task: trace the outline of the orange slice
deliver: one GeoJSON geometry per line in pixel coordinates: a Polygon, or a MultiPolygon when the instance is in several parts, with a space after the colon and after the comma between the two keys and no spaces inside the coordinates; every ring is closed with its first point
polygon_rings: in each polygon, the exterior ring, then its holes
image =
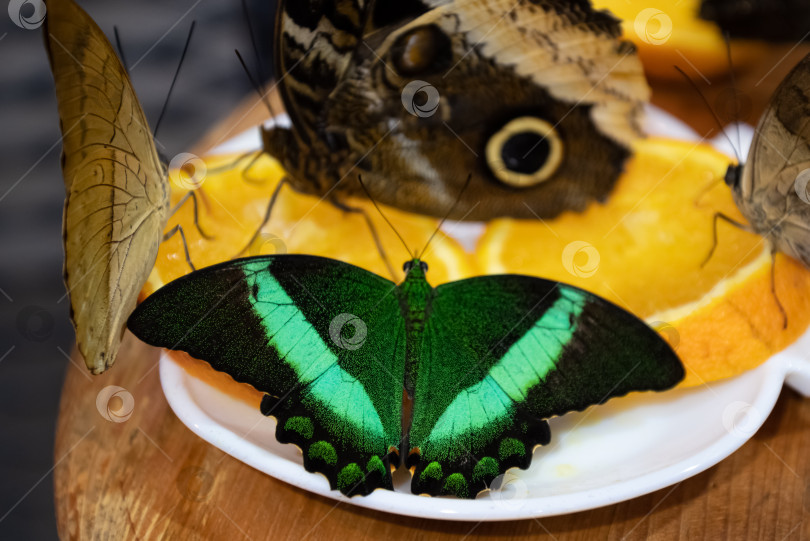
{"type": "MultiPolygon", "coordinates": [[[[728,72],[729,66],[724,39],[721,31],[715,23],[701,19],[699,15],[700,0],[681,0],[677,3],[670,0],[594,0],[595,8],[607,9],[617,17],[623,20],[623,31],[625,38],[635,43],[646,73],[653,77],[682,81],[681,77],[673,68],[674,64],[686,69],[689,65],[705,77],[728,72]]],[[[732,44],[732,53],[735,65],[740,66],[755,62],[765,54],[761,44],[735,40],[732,44]]]]}
{"type": "MultiPolygon", "coordinates": [[[[169,172],[172,185],[172,204],[177,204],[189,189],[197,188],[200,227],[214,240],[205,239],[194,224],[192,201],[188,201],[170,218],[167,231],[178,224],[182,226],[194,267],[200,268],[241,256],[281,253],[302,253],[330,257],[351,263],[398,282],[403,278],[401,266],[410,256],[369,200],[346,200],[348,206],[364,209],[374,224],[390,261],[395,270],[395,276],[391,276],[374,242],[371,231],[362,215],[341,211],[325,200],[297,193],[287,186],[283,186],[269,221],[262,229],[259,237],[242,252],[261,224],[271,195],[284,174],[279,164],[264,155],[249,171],[250,179],[263,179],[260,183],[246,181],[242,166],[229,168],[237,156],[211,157],[205,160],[193,159],[189,169],[169,172]]],[[[430,266],[428,279],[434,285],[470,276],[474,273],[472,260],[455,240],[439,232],[430,245],[427,259],[430,266]]],[[[165,283],[190,272],[180,235],[176,235],[161,245],[155,267],[142,294],[146,296],[165,283]]],[[[384,208],[385,213],[413,252],[421,250],[438,225],[438,220],[384,208]]],[[[356,178],[348,177],[342,182],[357,182],[356,178]]]]}
{"type": "Polygon", "coordinates": [[[582,214],[566,213],[551,221],[498,220],[491,223],[480,242],[476,260],[483,273],[517,273],[535,275],[570,283],[596,293],[626,308],[655,325],[672,344],[687,367],[686,387],[739,374],[756,366],[795,340],[810,325],[810,272],[789,257],[776,257],[776,292],[788,315],[788,327],[783,329],[783,319],[771,290],[769,249],[761,238],[720,222],[715,253],[705,266],[701,266],[712,246],[712,224],[715,211],[743,221],[731,198],[729,190],[722,180],[730,160],[706,145],[658,139],[637,142],[634,156],[606,204],[593,204],[582,214]]]}

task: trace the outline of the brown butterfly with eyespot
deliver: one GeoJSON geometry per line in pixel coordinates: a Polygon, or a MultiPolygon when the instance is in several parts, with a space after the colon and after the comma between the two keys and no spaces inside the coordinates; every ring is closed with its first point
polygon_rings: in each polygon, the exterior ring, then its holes
{"type": "Polygon", "coordinates": [[[567,210],[582,211],[590,202],[605,200],[623,168],[634,139],[640,136],[643,107],[650,94],[634,46],[620,39],[620,22],[604,11],[594,11],[587,0],[405,0],[401,2],[318,0],[281,0],[276,19],[276,81],[292,126],[262,128],[263,150],[281,162],[287,173],[286,181],[297,191],[323,196],[336,203],[360,191],[354,179],[360,173],[375,200],[410,211],[441,217],[471,173],[472,180],[451,218],[477,221],[496,217],[549,218],[567,210]]]}
{"type": "Polygon", "coordinates": [[[54,78],[63,140],[62,165],[66,194],[63,222],[63,236],[65,253],[64,276],[71,303],[71,316],[76,332],[77,346],[91,372],[99,375],[113,364],[130,314],[155,262],[160,242],[180,229],[176,227],[164,237],[163,233],[170,215],[168,174],[160,159],[144,114],[125,69],[99,27],[73,0],[48,0],[44,30],[45,44],[54,78]]]}

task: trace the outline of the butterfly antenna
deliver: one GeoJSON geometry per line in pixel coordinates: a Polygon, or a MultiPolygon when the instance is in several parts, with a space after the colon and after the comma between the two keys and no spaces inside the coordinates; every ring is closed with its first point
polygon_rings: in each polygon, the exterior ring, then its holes
{"type": "Polygon", "coordinates": [[[420,251],[419,257],[420,259],[426,253],[427,249],[438,232],[439,232],[446,221],[453,212],[459,203],[461,198],[471,182],[472,174],[469,174],[455,201],[449,210],[441,220],[421,252],[420,251]]]}
{"type": "Polygon", "coordinates": [[[363,190],[378,212],[393,231],[399,239],[412,259],[415,258],[415,254],[411,251],[404,239],[386,216],[382,211],[377,203],[370,193],[365,185],[362,180],[362,176],[358,174],[358,181],[363,190]]]}
{"type": "Polygon", "coordinates": [[[126,72],[129,73],[129,66],[125,56],[120,37],[118,27],[113,25],[113,31],[117,49],[122,64],[126,72]]]}
{"type": "Polygon", "coordinates": [[[196,24],[196,21],[192,21],[187,38],[176,70],[173,78],[164,104],[153,131],[153,137],[156,138],[157,136],[158,129],[167,110],[168,104],[180,72],[182,66],[184,62],[196,24]]]}
{"type": "MultiPolygon", "coordinates": [[[[730,39],[730,34],[725,31],[724,37],[731,81],[732,92],[735,102],[735,123],[737,143],[737,148],[742,149],[740,128],[739,124],[740,120],[737,116],[739,110],[737,107],[737,87],[735,74],[732,59],[730,39]]],[[[738,162],[740,162],[739,155],[738,156],[738,162]]]]}
{"type": "Polygon", "coordinates": [[[717,114],[710,104],[707,99],[698,86],[681,68],[676,65],[674,67],[688,82],[697,93],[709,111],[711,113],[721,132],[729,143],[737,159],[738,163],[743,163],[736,147],[724,128],[722,122],[717,114]]]}
{"type": "MultiPolygon", "coordinates": [[[[260,82],[263,80],[263,69],[262,71],[263,64],[260,58],[258,44],[252,24],[250,15],[246,0],[241,0],[245,21],[249,31],[249,35],[254,54],[255,64],[256,64],[257,76],[260,82]]],[[[266,89],[264,88],[263,84],[259,84],[263,94],[266,89]]]]}
{"type": "Polygon", "coordinates": [[[265,105],[273,118],[275,118],[275,113],[262,85],[254,78],[239,51],[235,49],[235,52],[252,86],[259,96],[261,100],[265,105]]]}

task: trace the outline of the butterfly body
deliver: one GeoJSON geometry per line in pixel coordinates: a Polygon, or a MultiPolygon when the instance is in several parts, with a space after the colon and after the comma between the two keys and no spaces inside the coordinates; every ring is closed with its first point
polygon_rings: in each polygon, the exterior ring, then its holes
{"type": "Polygon", "coordinates": [[[406,331],[406,368],[404,388],[412,397],[414,383],[411,375],[417,372],[422,349],[422,340],[426,324],[431,314],[431,302],[434,295],[434,290],[427,282],[424,274],[426,267],[417,259],[405,265],[408,270],[404,282],[398,285],[396,291],[406,331]]]}
{"type": "Polygon", "coordinates": [[[754,231],[769,240],[774,249],[791,256],[810,268],[810,167],[810,55],[795,67],[777,89],[768,108],[761,118],[745,166],[731,165],[726,176],[726,183],[730,186],[736,204],[754,231]]]}
{"type": "Polygon", "coordinates": [[[276,439],[301,447],[305,469],[325,474],[332,488],[349,495],[369,493],[377,488],[392,489],[391,470],[404,463],[413,473],[412,491],[417,494],[450,494],[470,499],[510,467],[528,468],[534,447],[550,442],[549,418],[637,390],[669,388],[683,377],[683,367],[667,344],[641,321],[596,296],[570,286],[526,276],[485,276],[431,287],[425,278],[426,266],[417,259],[406,265],[407,275],[400,285],[348,264],[314,256],[280,255],[236,260],[197,271],[162,288],[137,307],[127,325],[139,338],[153,345],[181,349],[265,393],[260,410],[277,418],[276,439]]]}
{"type": "Polygon", "coordinates": [[[586,2],[572,4],[554,0],[439,0],[409,1],[397,8],[386,2],[343,2],[325,1],[280,2],[277,20],[277,81],[293,126],[263,130],[264,149],[283,163],[292,186],[302,192],[351,196],[360,188],[344,178],[360,172],[376,200],[410,211],[442,216],[470,174],[473,178],[452,218],[478,220],[502,216],[550,218],[565,210],[583,210],[592,200],[605,200],[621,171],[632,141],[640,135],[641,106],[649,92],[632,46],[619,40],[620,24],[608,14],[592,10],[586,2]]]}

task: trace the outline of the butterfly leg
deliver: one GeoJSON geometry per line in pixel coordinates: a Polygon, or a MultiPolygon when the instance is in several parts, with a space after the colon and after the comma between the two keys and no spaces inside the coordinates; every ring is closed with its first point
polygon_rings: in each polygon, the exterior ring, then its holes
{"type": "Polygon", "coordinates": [[[330,202],[337,208],[345,212],[360,214],[362,215],[366,222],[378,251],[391,277],[396,281],[398,278],[396,273],[389,259],[381,241],[376,227],[373,223],[365,209],[359,208],[351,207],[335,199],[331,199],[330,202]]]}
{"type": "Polygon", "coordinates": [[[783,329],[786,329],[788,324],[788,319],[786,311],[779,298],[776,292],[775,285],[775,273],[776,253],[777,253],[776,249],[773,245],[771,248],[771,271],[770,275],[771,279],[771,291],[777,305],[782,315],[783,321],[783,329]]]}
{"type": "Polygon", "coordinates": [[[256,185],[257,184],[263,184],[266,179],[252,177],[248,174],[250,170],[255,164],[262,155],[261,151],[254,156],[242,172],[242,177],[245,182],[256,185]]]}
{"type": "Polygon", "coordinates": [[[694,206],[698,208],[701,208],[705,206],[701,202],[704,197],[710,192],[719,184],[723,182],[723,178],[719,178],[714,180],[710,183],[703,187],[699,193],[695,198],[693,202],[694,206]]]}
{"type": "Polygon", "coordinates": [[[230,163],[213,168],[209,169],[207,172],[217,174],[223,172],[228,171],[236,167],[240,163],[250,156],[254,156],[250,163],[248,167],[252,166],[261,154],[261,151],[257,150],[253,150],[244,153],[239,156],[230,163]]]}
{"type": "Polygon", "coordinates": [[[204,232],[200,225],[199,220],[198,199],[197,201],[196,190],[193,190],[186,193],[176,205],[170,210],[170,216],[174,215],[190,198],[193,204],[193,217],[194,225],[202,237],[209,241],[214,239],[215,237],[204,232]]]}
{"type": "Polygon", "coordinates": [[[265,225],[269,222],[273,208],[278,198],[280,191],[284,185],[289,183],[289,179],[285,176],[281,180],[276,187],[267,206],[265,214],[261,223],[258,227],[253,235],[248,242],[235,256],[239,257],[246,253],[252,244],[256,241],[265,225]]]}
{"type": "Polygon", "coordinates": [[[722,220],[744,231],[754,233],[750,226],[733,219],[722,213],[714,213],[713,220],[713,239],[712,246],[708,254],[699,267],[703,268],[706,265],[713,255],[716,249],[718,242],[718,235],[717,231],[718,221],[722,220]]]}
{"type": "Polygon", "coordinates": [[[186,260],[188,264],[192,271],[196,271],[196,269],[191,260],[191,259],[186,239],[182,226],[178,224],[179,225],[174,226],[170,231],[163,235],[162,241],[164,242],[168,240],[178,233],[180,234],[184,250],[186,260]]]}

